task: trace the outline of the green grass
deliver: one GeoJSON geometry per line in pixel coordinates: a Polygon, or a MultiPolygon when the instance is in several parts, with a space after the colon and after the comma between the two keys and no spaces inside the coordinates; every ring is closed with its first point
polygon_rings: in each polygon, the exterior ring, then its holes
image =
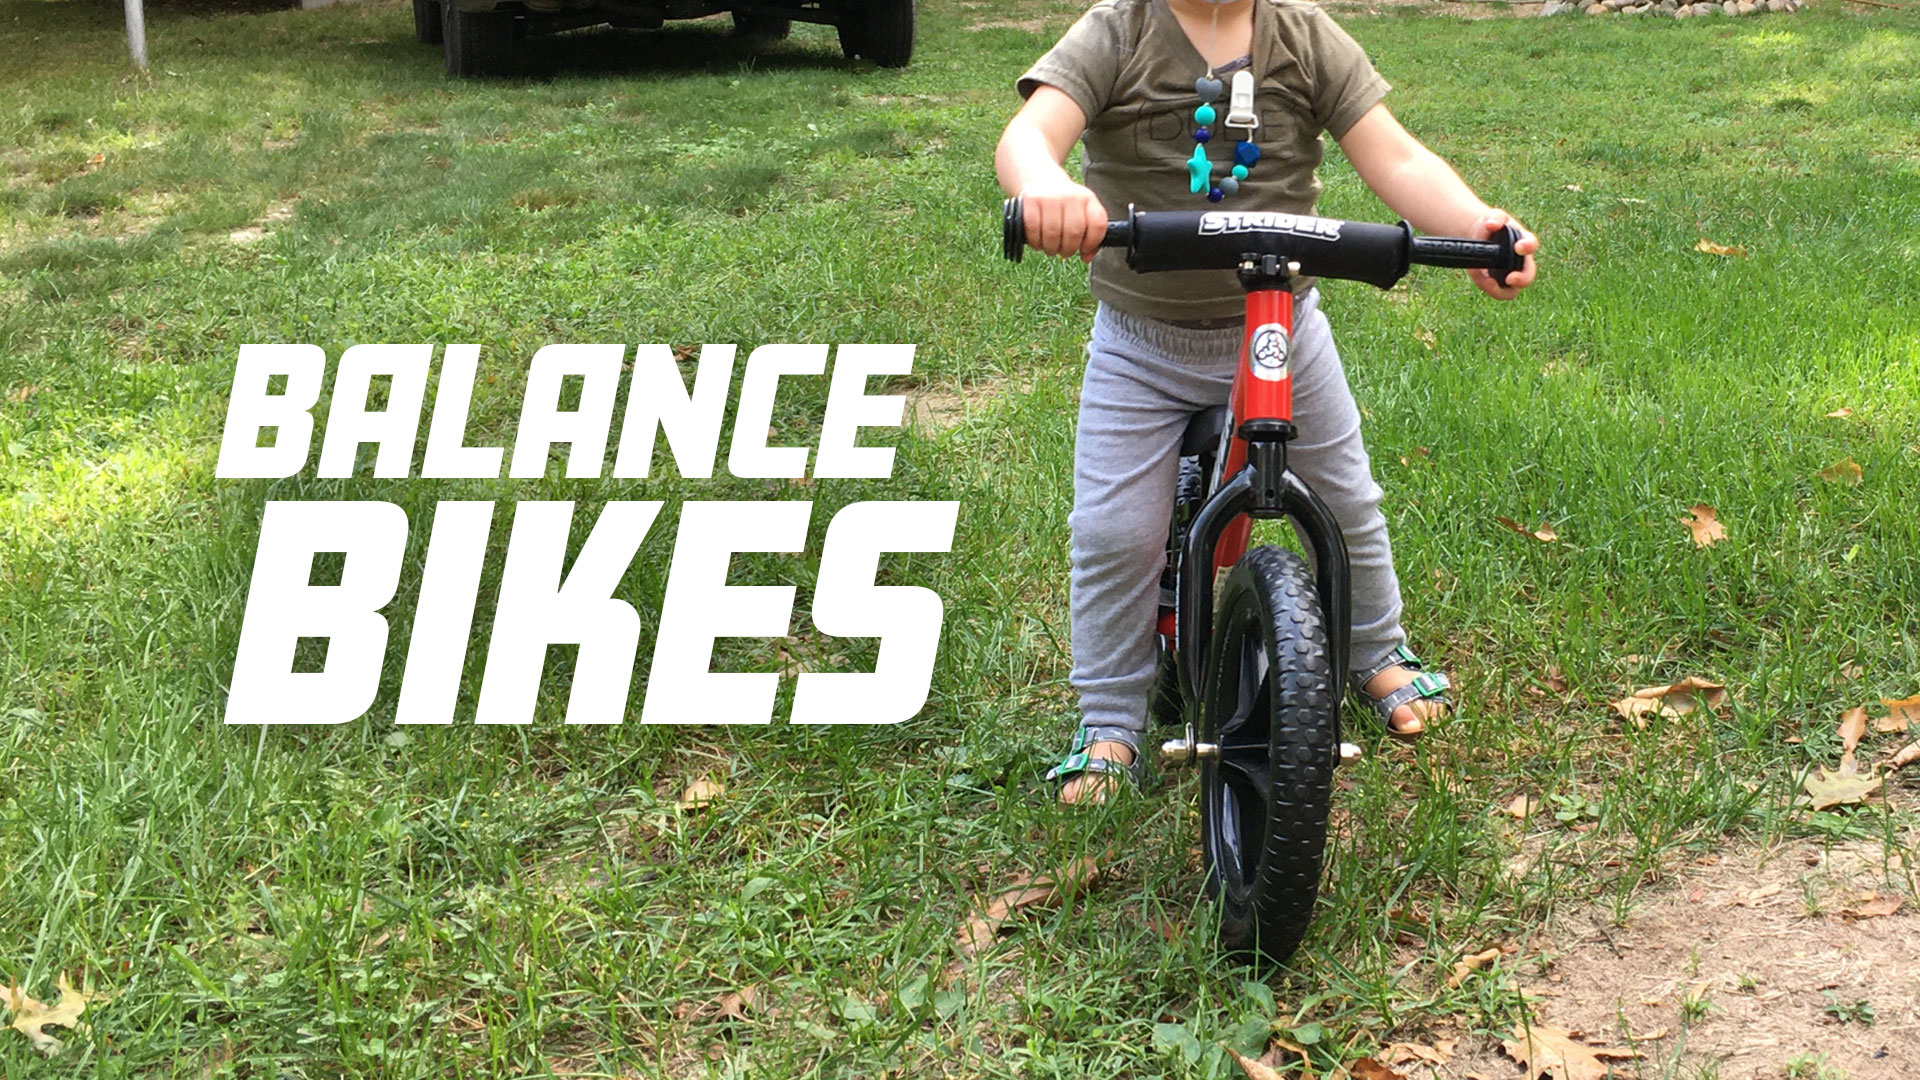
{"type": "MultiPolygon", "coordinates": [[[[1010,81],[1072,15],[1062,6],[929,3],[916,64],[900,73],[843,64],[825,27],[755,53],[704,26],[540,41],[535,81],[450,83],[395,3],[252,15],[156,15],[151,78],[128,78],[111,6],[3,0],[0,64],[0,974],[45,995],[60,971],[117,994],[56,1064],[0,1030],[5,1075],[202,1076],[1226,1076],[1221,1039],[1252,1049],[1277,1022],[1325,1068],[1439,1023],[1489,1030],[1525,1008],[1500,978],[1444,985],[1458,956],[1526,936],[1554,911],[1598,900],[1619,913],[1684,855],[1795,834],[1913,845],[1912,781],[1895,782],[1891,806],[1808,815],[1789,806],[1803,769],[1831,761],[1842,707],[1920,692],[1920,306],[1920,22],[1880,9],[1740,21],[1346,19],[1392,83],[1397,114],[1547,244],[1542,283],[1518,304],[1492,305],[1453,274],[1424,273],[1386,297],[1352,284],[1326,288],[1389,510],[1415,643],[1466,687],[1464,715],[1412,752],[1380,743],[1340,779],[1338,840],[1316,929],[1289,972],[1248,970],[1210,946],[1185,781],[1095,814],[1062,814],[1037,779],[1067,740],[1065,564],[1074,396],[1089,304],[1075,266],[999,263],[989,150],[1013,104],[1010,81]],[[566,729],[563,649],[530,729],[393,730],[399,647],[371,719],[328,730],[228,729],[219,722],[262,505],[269,498],[386,498],[423,522],[434,500],[669,498],[626,584],[644,612],[657,605],[679,498],[816,498],[814,555],[830,509],[868,497],[961,500],[955,552],[893,562],[893,577],[935,587],[949,613],[932,699],[922,717],[893,729],[566,729]],[[979,396],[972,420],[903,436],[892,483],[214,481],[213,462],[237,345],[264,342],[481,341],[475,440],[511,432],[525,360],[547,342],[917,341],[916,382],[979,396]],[[1090,851],[1106,859],[1092,892],[1031,920],[951,986],[943,978],[969,898],[1090,851]],[[1626,689],[1692,673],[1731,687],[1727,713],[1624,729],[1604,705],[1626,689]],[[1677,518],[1697,501],[1718,507],[1732,540],[1696,551],[1677,518]],[[751,1024],[726,1026],[694,1006],[749,984],[762,992],[751,1024]],[[681,788],[711,774],[730,790],[712,810],[675,811],[681,788]],[[1524,829],[1493,809],[1523,791],[1555,800],[1524,829]],[[1494,517],[1551,521],[1563,539],[1546,546],[1500,529],[1494,517]],[[1813,474],[1850,456],[1866,479],[1842,488],[1813,474]],[[1729,260],[1692,251],[1702,236],[1752,252],[1729,260]],[[267,235],[239,244],[228,235],[270,216],[267,235]]],[[[737,559],[735,581],[808,585],[812,560],[760,554],[737,559]]],[[[1336,157],[1322,208],[1339,217],[1387,216],[1336,157]]],[[[800,387],[777,423],[817,431],[825,389],[800,387]]],[[[724,664],[775,669],[766,642],[726,646],[724,664]]],[[[417,576],[393,606],[394,642],[405,642],[417,576]]]]}

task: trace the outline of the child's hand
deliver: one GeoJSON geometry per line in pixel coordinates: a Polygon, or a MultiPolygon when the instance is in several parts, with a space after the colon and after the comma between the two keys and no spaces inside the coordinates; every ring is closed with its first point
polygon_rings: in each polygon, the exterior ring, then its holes
{"type": "Polygon", "coordinates": [[[1521,290],[1533,282],[1537,273],[1536,263],[1532,255],[1539,247],[1538,239],[1518,221],[1504,210],[1492,209],[1480,219],[1474,230],[1477,234],[1484,237],[1493,236],[1510,223],[1520,232],[1520,238],[1514,245],[1515,252],[1526,256],[1522,268],[1509,274],[1506,286],[1499,285],[1491,271],[1480,269],[1469,270],[1468,274],[1476,286],[1496,299],[1507,300],[1515,298],[1521,290]]]}
{"type": "Polygon", "coordinates": [[[1050,255],[1065,257],[1078,254],[1084,262],[1090,262],[1105,237],[1108,219],[1105,208],[1091,190],[1063,176],[1031,181],[1021,189],[1027,242],[1034,248],[1050,255]]]}

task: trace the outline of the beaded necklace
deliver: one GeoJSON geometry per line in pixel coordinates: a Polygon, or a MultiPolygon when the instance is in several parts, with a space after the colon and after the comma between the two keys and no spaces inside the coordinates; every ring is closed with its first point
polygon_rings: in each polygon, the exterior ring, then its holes
{"type": "Polygon", "coordinates": [[[1214,179],[1206,149],[1213,136],[1212,126],[1218,116],[1214,105],[1224,89],[1221,79],[1217,78],[1210,57],[1217,43],[1220,0],[1214,0],[1206,74],[1195,80],[1195,91],[1201,102],[1194,112],[1195,127],[1193,137],[1196,144],[1193,154],[1186,163],[1190,178],[1190,193],[1203,195],[1213,203],[1235,194],[1261,155],[1252,138],[1259,122],[1253,110],[1254,78],[1250,70],[1243,69],[1233,74],[1227,115],[1223,126],[1243,132],[1235,148],[1234,161],[1228,175],[1214,179]]]}

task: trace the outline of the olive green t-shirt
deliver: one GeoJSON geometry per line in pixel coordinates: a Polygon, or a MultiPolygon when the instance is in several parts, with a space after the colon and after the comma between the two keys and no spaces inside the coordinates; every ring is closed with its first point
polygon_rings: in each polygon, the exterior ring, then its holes
{"type": "MultiPolygon", "coordinates": [[[[1209,209],[1311,213],[1321,186],[1315,174],[1323,155],[1322,131],[1340,137],[1390,89],[1357,43],[1317,6],[1305,0],[1254,0],[1251,69],[1256,79],[1255,110],[1261,121],[1253,136],[1262,154],[1237,192],[1217,205],[1190,191],[1186,161],[1194,148],[1195,80],[1207,73],[1207,64],[1163,0],[1100,0],[1017,81],[1023,99],[1044,83],[1071,96],[1089,119],[1083,138],[1084,182],[1116,218],[1132,203],[1142,210],[1209,209]]],[[[1096,297],[1130,313],[1165,320],[1228,318],[1243,312],[1243,294],[1232,269],[1134,274],[1119,250],[1102,249],[1091,267],[1091,290],[1096,297]]],[[[1227,173],[1241,132],[1216,122],[1207,150],[1216,178],[1227,173]]],[[[1225,91],[1215,105],[1224,118],[1227,103],[1225,91]]]]}

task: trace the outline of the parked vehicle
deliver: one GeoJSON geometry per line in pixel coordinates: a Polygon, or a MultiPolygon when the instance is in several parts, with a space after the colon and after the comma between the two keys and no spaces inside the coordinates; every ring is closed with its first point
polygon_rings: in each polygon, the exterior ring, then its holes
{"type": "Polygon", "coordinates": [[[904,67],[911,58],[915,33],[915,0],[413,0],[416,39],[422,43],[442,45],[447,73],[461,77],[513,74],[516,43],[524,37],[601,24],[648,29],[659,28],[667,20],[689,20],[730,12],[736,34],[762,40],[784,40],[795,21],[835,25],[842,50],[849,59],[864,58],[884,67],[904,67]]]}

